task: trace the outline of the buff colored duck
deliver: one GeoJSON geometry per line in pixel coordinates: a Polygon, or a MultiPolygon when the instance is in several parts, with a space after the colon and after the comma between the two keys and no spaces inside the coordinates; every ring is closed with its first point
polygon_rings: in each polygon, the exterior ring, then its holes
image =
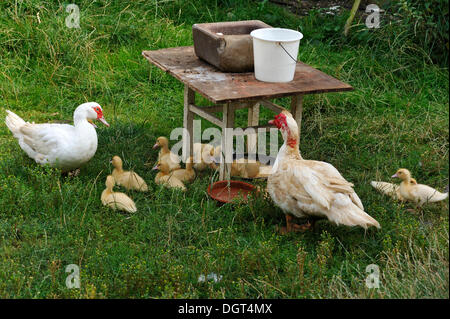
{"type": "Polygon", "coordinates": [[[182,181],[181,181],[177,178],[174,176],[172,176],[170,171],[169,170],[169,164],[165,163],[158,162],[156,166],[152,169],[158,170],[160,170],[159,171],[155,178],[155,183],[170,188],[175,188],[183,190],[181,191],[186,191],[186,188],[182,181]]]}
{"type": "Polygon", "coordinates": [[[175,154],[170,151],[169,146],[169,141],[166,137],[162,136],[157,138],[156,142],[153,147],[153,149],[157,149],[160,148],[160,150],[158,156],[158,162],[163,161],[167,163],[169,167],[169,171],[175,170],[181,168],[180,164],[179,163],[178,158],[175,154]]]}
{"type": "Polygon", "coordinates": [[[418,184],[411,176],[410,171],[404,168],[400,168],[391,178],[398,178],[402,180],[399,189],[400,194],[405,200],[410,201],[416,203],[420,207],[425,204],[444,200],[448,197],[448,193],[442,193],[431,187],[423,184],[418,184]]]}
{"type": "Polygon", "coordinates": [[[115,185],[115,181],[113,175],[108,175],[105,183],[106,189],[102,192],[101,197],[102,204],[111,208],[114,210],[119,210],[128,212],[133,213],[137,211],[136,205],[133,200],[129,198],[126,194],[119,192],[113,192],[113,188],[115,185]]]}
{"type": "Polygon", "coordinates": [[[135,190],[144,192],[148,191],[148,187],[145,181],[136,173],[132,171],[127,171],[123,170],[123,164],[122,159],[118,156],[114,156],[111,162],[114,167],[112,174],[115,180],[117,185],[125,187],[128,190],[135,190]]]}
{"type": "Polygon", "coordinates": [[[292,217],[316,219],[317,218],[326,218],[337,225],[358,226],[366,229],[372,225],[380,229],[380,224],[373,218],[365,212],[361,201],[353,188],[353,184],[345,180],[336,168],[329,163],[303,159],[299,151],[299,140],[297,123],[289,112],[285,110],[269,122],[277,127],[281,132],[285,143],[280,149],[268,180],[267,189],[274,203],[281,208],[286,215],[286,228],[282,232],[300,231],[310,228],[311,224],[304,226],[298,225],[292,222],[292,217]]]}

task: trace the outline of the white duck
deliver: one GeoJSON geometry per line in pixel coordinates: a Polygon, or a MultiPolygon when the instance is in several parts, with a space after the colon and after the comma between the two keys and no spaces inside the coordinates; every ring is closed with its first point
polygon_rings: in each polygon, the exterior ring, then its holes
{"type": "Polygon", "coordinates": [[[267,189],[272,199],[286,214],[287,232],[306,229],[305,227],[292,223],[292,215],[301,218],[327,218],[338,225],[359,226],[366,228],[370,226],[380,227],[379,223],[365,212],[362,204],[358,196],[353,189],[353,184],[346,181],[338,171],[330,163],[303,159],[299,153],[298,138],[298,127],[296,122],[288,111],[284,111],[268,123],[278,126],[283,136],[284,142],[278,154],[271,174],[268,178],[267,189]]]}
{"type": "Polygon", "coordinates": [[[14,113],[8,110],[5,122],[9,129],[17,140],[23,151],[37,163],[42,165],[46,164],[61,169],[64,173],[78,168],[90,160],[96,152],[98,143],[95,125],[88,121],[97,119],[107,126],[109,125],[104,118],[101,106],[93,101],[79,105],[76,109],[73,116],[74,121],[74,125],[64,124],[37,124],[26,122],[14,113]]]}
{"type": "Polygon", "coordinates": [[[430,203],[444,200],[448,197],[448,193],[442,193],[431,187],[423,184],[418,184],[411,176],[410,171],[404,168],[400,168],[391,178],[400,178],[402,181],[399,188],[399,192],[402,197],[406,200],[416,203],[419,207],[426,203],[430,203]]]}

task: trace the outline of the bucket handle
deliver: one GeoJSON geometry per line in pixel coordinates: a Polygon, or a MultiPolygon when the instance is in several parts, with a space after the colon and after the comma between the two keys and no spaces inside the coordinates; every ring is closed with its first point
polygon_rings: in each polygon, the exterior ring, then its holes
{"type": "Polygon", "coordinates": [[[277,42],[277,44],[279,44],[282,48],[288,55],[291,59],[297,63],[298,61],[293,57],[292,56],[284,47],[281,43],[282,42],[277,42]]]}

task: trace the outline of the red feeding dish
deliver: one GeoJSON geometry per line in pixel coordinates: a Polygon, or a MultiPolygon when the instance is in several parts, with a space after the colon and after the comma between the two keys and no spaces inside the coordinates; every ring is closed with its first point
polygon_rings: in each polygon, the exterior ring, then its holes
{"type": "Polygon", "coordinates": [[[231,181],[223,180],[225,181],[219,181],[209,185],[208,188],[208,194],[214,199],[222,203],[227,203],[231,202],[235,198],[242,197],[244,201],[247,201],[248,195],[256,189],[253,185],[240,181],[229,180],[231,181]]]}

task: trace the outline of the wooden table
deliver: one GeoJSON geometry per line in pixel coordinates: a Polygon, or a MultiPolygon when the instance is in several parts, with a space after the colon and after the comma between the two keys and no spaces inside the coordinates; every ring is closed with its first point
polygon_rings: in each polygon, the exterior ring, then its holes
{"type": "MultiPolygon", "coordinates": [[[[301,129],[303,95],[308,94],[329,92],[348,91],[354,88],[312,67],[301,62],[297,62],[294,80],[286,83],[269,83],[256,80],[253,72],[245,73],[224,73],[200,59],[195,55],[193,46],[162,49],[151,51],[142,51],[143,56],[150,62],[179,80],[185,85],[184,94],[184,127],[186,132],[183,136],[183,158],[193,153],[193,125],[194,115],[198,115],[222,128],[222,148],[224,156],[221,161],[219,175],[220,180],[230,178],[232,158],[234,118],[235,110],[244,108],[248,108],[248,127],[261,130],[269,127],[269,125],[259,125],[259,108],[263,106],[277,113],[285,109],[269,101],[274,98],[291,96],[291,112],[301,129]],[[200,107],[195,104],[195,92],[199,93],[215,105],[207,107],[200,107]],[[222,118],[216,117],[215,112],[223,112],[222,118]]],[[[256,148],[256,133],[248,136],[247,147],[250,154],[256,148]]]]}

